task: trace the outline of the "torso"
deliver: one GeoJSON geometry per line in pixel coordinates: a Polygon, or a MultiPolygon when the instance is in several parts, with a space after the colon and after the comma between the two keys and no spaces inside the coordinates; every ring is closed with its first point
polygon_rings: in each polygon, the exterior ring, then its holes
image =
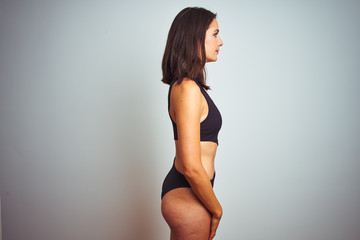
{"type": "MultiPolygon", "coordinates": [[[[201,158],[202,164],[209,177],[209,179],[212,179],[214,175],[215,171],[214,163],[215,161],[215,157],[217,149],[217,144],[213,142],[200,142],[201,152],[201,158]]],[[[175,140],[176,155],[175,164],[176,169],[183,174],[184,170],[183,172],[184,167],[182,165],[182,161],[177,161],[177,159],[181,160],[179,145],[177,140],[175,140]]]]}
{"type": "MultiPolygon", "coordinates": [[[[209,177],[209,179],[212,179],[214,175],[215,171],[214,162],[215,164],[215,157],[217,149],[217,143],[210,141],[200,141],[201,157],[201,161],[203,166],[209,177]]],[[[181,159],[179,145],[178,140],[175,140],[176,155],[175,162],[175,166],[178,171],[183,174],[184,172],[184,168],[182,164],[183,161],[181,159]]],[[[204,121],[207,117],[209,113],[209,109],[208,104],[204,96],[202,96],[201,104],[202,110],[201,119],[200,117],[200,122],[204,121]]],[[[169,113],[172,119],[176,122],[176,117],[174,112],[170,105],[169,109],[169,113]]],[[[173,97],[172,93],[171,95],[171,99],[173,97]]]]}

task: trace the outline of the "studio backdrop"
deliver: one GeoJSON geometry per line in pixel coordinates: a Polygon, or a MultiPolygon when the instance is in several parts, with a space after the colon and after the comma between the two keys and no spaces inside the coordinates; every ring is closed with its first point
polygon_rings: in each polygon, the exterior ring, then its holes
{"type": "Polygon", "coordinates": [[[216,179],[214,189],[225,211],[215,239],[224,240],[356,240],[360,239],[360,27],[360,2],[351,0],[275,1],[131,1],[50,1],[40,0],[18,1],[0,0],[0,185],[2,240],[150,240],[169,239],[169,229],[160,212],[161,183],[171,166],[175,152],[171,124],[167,110],[168,86],[162,83],[161,61],[171,23],[178,12],[189,6],[200,6],[216,13],[223,43],[217,62],[207,64],[207,83],[212,88],[209,92],[222,114],[223,120],[216,160],[216,179]]]}

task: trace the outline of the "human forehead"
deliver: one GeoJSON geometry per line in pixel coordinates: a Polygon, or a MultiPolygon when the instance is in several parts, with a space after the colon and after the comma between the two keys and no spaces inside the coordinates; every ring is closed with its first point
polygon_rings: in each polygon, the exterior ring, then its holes
{"type": "Polygon", "coordinates": [[[214,18],[210,24],[208,28],[208,30],[217,30],[218,28],[218,23],[216,19],[214,18]]]}

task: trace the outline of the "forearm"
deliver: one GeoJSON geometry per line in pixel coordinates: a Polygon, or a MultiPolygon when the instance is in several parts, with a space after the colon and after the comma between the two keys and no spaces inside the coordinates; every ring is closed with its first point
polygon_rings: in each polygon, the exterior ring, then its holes
{"type": "Polygon", "coordinates": [[[184,174],[186,178],[191,186],[192,189],[195,194],[208,210],[215,216],[220,218],[222,214],[222,208],[219,202],[216,197],[211,184],[209,180],[209,178],[205,170],[203,168],[196,171],[186,172],[184,174]]]}

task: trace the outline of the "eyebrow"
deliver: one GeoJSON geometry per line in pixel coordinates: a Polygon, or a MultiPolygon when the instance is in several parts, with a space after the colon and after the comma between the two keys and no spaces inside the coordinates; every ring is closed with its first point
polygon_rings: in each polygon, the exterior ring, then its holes
{"type": "Polygon", "coordinates": [[[215,32],[218,33],[219,33],[219,29],[215,29],[217,30],[214,30],[214,34],[215,32]]]}

